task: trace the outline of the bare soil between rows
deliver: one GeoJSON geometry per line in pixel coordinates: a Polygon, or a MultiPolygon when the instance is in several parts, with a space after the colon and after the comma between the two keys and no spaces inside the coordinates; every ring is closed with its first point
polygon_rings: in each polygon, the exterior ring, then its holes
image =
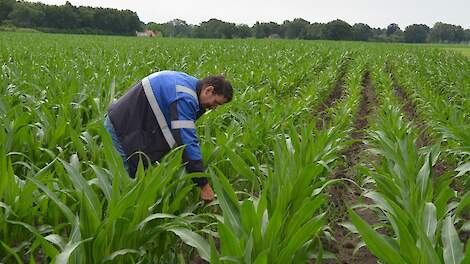
{"type": "Polygon", "coordinates": [[[335,105],[337,101],[341,99],[344,93],[345,79],[347,65],[345,64],[341,67],[339,75],[334,87],[327,97],[318,107],[314,112],[317,117],[316,128],[318,129],[322,129],[330,123],[331,118],[325,110],[331,108],[335,105]]]}
{"type": "MultiPolygon", "coordinates": [[[[346,211],[350,206],[358,202],[362,193],[356,186],[349,182],[345,182],[344,185],[337,185],[330,188],[329,193],[330,203],[339,214],[335,219],[331,219],[331,227],[336,243],[328,245],[326,249],[336,254],[338,260],[330,260],[323,263],[377,263],[377,259],[366,247],[362,247],[353,255],[354,248],[360,242],[360,238],[352,233],[338,223],[350,221],[346,211]]],[[[348,178],[352,177],[348,171],[361,161],[361,156],[367,148],[364,142],[365,136],[365,131],[369,126],[369,118],[375,111],[377,104],[377,100],[375,92],[372,86],[369,72],[365,72],[363,79],[361,95],[361,99],[358,112],[354,118],[352,125],[353,129],[350,136],[354,141],[342,154],[345,159],[345,164],[338,167],[331,176],[333,179],[348,178]]],[[[372,225],[378,223],[378,219],[375,213],[370,210],[361,210],[356,212],[367,222],[372,225]]],[[[366,199],[365,203],[372,203],[366,199]]]]}

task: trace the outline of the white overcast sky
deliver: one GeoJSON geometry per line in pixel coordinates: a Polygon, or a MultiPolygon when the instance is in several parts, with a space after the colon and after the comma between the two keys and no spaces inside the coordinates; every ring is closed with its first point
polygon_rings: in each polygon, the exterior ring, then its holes
{"type": "MultiPolygon", "coordinates": [[[[439,21],[459,25],[465,28],[470,28],[470,0],[420,0],[416,1],[408,0],[309,0],[230,0],[135,0],[130,1],[114,0],[68,0],[74,5],[78,6],[82,5],[98,7],[107,7],[121,9],[129,9],[136,12],[143,22],[166,22],[176,18],[184,20],[190,24],[198,24],[211,18],[216,18],[228,22],[247,24],[251,26],[257,21],[262,22],[272,21],[278,23],[296,18],[302,18],[311,22],[328,22],[335,19],[341,19],[351,24],[362,22],[374,27],[385,27],[391,23],[396,23],[403,29],[409,24],[422,23],[432,27],[434,23],[439,21]]],[[[39,0],[44,3],[60,5],[64,4],[66,0],[39,0]]]]}

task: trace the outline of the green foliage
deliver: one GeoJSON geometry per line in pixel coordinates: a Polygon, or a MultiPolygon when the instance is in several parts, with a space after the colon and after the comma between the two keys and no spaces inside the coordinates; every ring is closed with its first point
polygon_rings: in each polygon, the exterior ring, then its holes
{"type": "Polygon", "coordinates": [[[426,48],[346,42],[308,41],[148,39],[117,37],[4,33],[0,35],[0,231],[0,262],[28,262],[91,263],[180,263],[192,261],[197,255],[214,263],[302,263],[321,260],[334,254],[325,250],[325,242],[331,238],[328,220],[332,212],[327,193],[328,187],[346,179],[330,179],[331,173],[343,162],[344,149],[352,143],[350,135],[354,118],[359,113],[363,75],[369,70],[376,87],[380,107],[378,123],[371,118],[369,147],[379,156],[379,162],[364,169],[367,184],[363,185],[356,179],[347,179],[366,190],[365,195],[373,201],[387,235],[378,234],[375,226],[368,226],[351,210],[351,219],[371,252],[384,260],[427,263],[468,261],[469,247],[457,238],[468,230],[468,210],[470,194],[454,191],[452,183],[468,175],[468,139],[465,133],[468,122],[467,60],[462,56],[426,48]],[[197,124],[203,157],[209,170],[202,174],[187,175],[181,167],[181,149],[176,149],[158,164],[145,171],[140,167],[136,179],[130,179],[102,124],[107,107],[134,83],[152,72],[165,69],[184,71],[198,77],[223,73],[235,87],[234,101],[204,115],[197,124]],[[390,65],[426,119],[435,141],[443,143],[417,150],[415,143],[419,131],[402,117],[392,87],[393,81],[385,65],[390,65]],[[218,197],[213,203],[202,204],[190,177],[209,176],[218,197]],[[432,168],[440,158],[447,158],[456,165],[457,170],[433,180],[432,168]],[[317,112],[336,85],[345,82],[343,94],[325,109],[320,121],[317,112]]]}
{"type": "Polygon", "coordinates": [[[14,8],[16,1],[14,0],[0,0],[0,23],[8,18],[8,17],[10,13],[14,8]]]}
{"type": "Polygon", "coordinates": [[[340,20],[335,20],[330,22],[329,22],[325,25],[323,33],[326,39],[337,40],[351,40],[352,38],[352,28],[347,22],[340,20]]]}
{"type": "Polygon", "coordinates": [[[440,22],[436,22],[433,26],[429,36],[431,42],[438,42],[455,43],[459,43],[464,41],[467,40],[464,30],[461,26],[451,25],[453,24],[448,24],[440,22]]]}
{"type": "Polygon", "coordinates": [[[428,34],[429,36],[430,29],[427,25],[423,24],[414,24],[406,27],[404,33],[404,41],[410,43],[423,43],[427,42],[428,34]]]}
{"type": "Polygon", "coordinates": [[[1,10],[0,17],[0,21],[7,19],[14,25],[18,27],[35,28],[45,31],[68,33],[90,33],[113,34],[134,35],[136,31],[141,29],[141,23],[136,13],[129,10],[119,10],[107,8],[79,7],[74,6],[68,1],[63,5],[59,6],[53,5],[47,5],[40,3],[35,3],[20,1],[12,5],[9,1],[2,1],[0,4],[1,10]]]}
{"type": "MultiPolygon", "coordinates": [[[[130,180],[102,125],[107,106],[137,80],[154,71],[161,69],[177,69],[199,76],[224,70],[237,89],[237,103],[208,113],[198,123],[203,153],[210,166],[228,176],[234,187],[247,199],[256,198],[273,172],[273,152],[281,135],[301,131],[306,117],[310,115],[310,110],[334,83],[343,55],[343,49],[318,49],[305,43],[278,43],[275,54],[262,42],[251,42],[253,49],[239,43],[239,48],[227,52],[225,42],[200,41],[195,44],[185,39],[175,46],[173,41],[160,40],[157,54],[155,42],[131,38],[71,36],[66,39],[59,35],[10,34],[2,33],[0,59],[2,63],[0,108],[1,122],[0,136],[2,141],[0,163],[2,174],[0,188],[0,235],[2,243],[0,258],[2,262],[16,261],[26,262],[39,256],[49,262],[54,261],[76,263],[114,262],[118,263],[149,262],[174,263],[178,259],[190,260],[192,246],[207,260],[210,256],[207,249],[212,236],[220,236],[215,228],[219,217],[210,206],[204,208],[198,201],[198,194],[181,168],[181,151],[176,151],[159,164],[145,172],[141,169],[136,180],[130,180]],[[276,100],[283,97],[290,99],[289,107],[279,107],[287,101],[276,100]],[[257,56],[269,57],[269,62],[251,59],[257,56]],[[306,74],[313,70],[320,74],[311,76],[306,74]],[[59,40],[62,46],[54,45],[59,40]],[[253,140],[261,136],[265,139],[253,140]]],[[[335,158],[335,146],[325,146],[326,153],[318,153],[321,149],[301,147],[299,142],[294,142],[304,158],[303,162],[325,159],[321,164],[328,164],[335,158]]],[[[311,128],[301,136],[313,140],[324,140],[323,145],[342,133],[319,134],[321,138],[314,137],[311,128]]],[[[312,251],[319,248],[318,233],[324,226],[324,218],[318,218],[312,234],[317,236],[312,251]]],[[[315,185],[305,187],[304,196],[323,183],[324,179],[317,179],[315,185]]],[[[291,258],[299,245],[285,252],[283,258],[291,258]]],[[[258,256],[260,261],[269,259],[266,252],[258,256]]],[[[281,219],[280,208],[276,210],[276,224],[281,219]]],[[[316,207],[317,213],[324,199],[318,198],[316,207]]],[[[325,175],[324,165],[314,166],[325,175]]],[[[302,259],[310,252],[303,248],[302,259]]],[[[278,188],[272,185],[272,193],[278,192],[278,188]]],[[[272,196],[273,209],[277,203],[272,196]]],[[[293,162],[290,170],[296,171],[293,162]]],[[[323,197],[319,191],[316,196],[323,197]]]]}
{"type": "Polygon", "coordinates": [[[441,151],[439,145],[418,149],[416,144],[418,136],[412,123],[406,121],[399,107],[400,103],[394,96],[392,92],[393,82],[390,77],[377,69],[373,75],[377,80],[376,84],[382,99],[378,120],[374,128],[370,133],[371,152],[379,156],[380,160],[376,161],[373,167],[366,170],[368,175],[374,183],[374,190],[368,190],[363,195],[373,201],[374,207],[386,224],[388,232],[378,232],[364,222],[353,210],[349,211],[351,219],[367,246],[375,256],[388,263],[459,263],[463,260],[464,249],[457,232],[457,227],[463,225],[465,217],[461,210],[455,210],[451,208],[468,208],[467,194],[461,198],[451,187],[451,182],[457,178],[450,172],[441,175],[437,179],[433,174],[433,167],[440,157],[441,151]]]}
{"type": "Polygon", "coordinates": [[[268,179],[258,198],[255,197],[239,202],[236,194],[228,180],[220,171],[212,174],[212,180],[223,213],[224,219],[218,223],[218,230],[221,247],[220,253],[213,254],[211,261],[216,262],[218,258],[223,263],[233,261],[240,263],[284,263],[289,262],[302,263],[309,259],[308,253],[311,247],[318,249],[318,236],[325,223],[324,213],[318,212],[325,202],[325,196],[317,189],[322,189],[325,184],[323,177],[327,171],[325,166],[333,162],[338,148],[334,148],[338,143],[336,137],[340,135],[326,131],[322,131],[314,137],[313,127],[309,126],[300,135],[293,130],[286,139],[279,139],[274,153],[275,165],[273,169],[268,171],[268,179]]]}

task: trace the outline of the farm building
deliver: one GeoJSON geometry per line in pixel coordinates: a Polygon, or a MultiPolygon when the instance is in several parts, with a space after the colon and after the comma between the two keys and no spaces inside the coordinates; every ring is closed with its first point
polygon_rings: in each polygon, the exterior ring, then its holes
{"type": "Polygon", "coordinates": [[[150,30],[143,30],[145,31],[141,32],[136,31],[136,36],[139,37],[156,37],[157,35],[154,31],[150,30]]]}

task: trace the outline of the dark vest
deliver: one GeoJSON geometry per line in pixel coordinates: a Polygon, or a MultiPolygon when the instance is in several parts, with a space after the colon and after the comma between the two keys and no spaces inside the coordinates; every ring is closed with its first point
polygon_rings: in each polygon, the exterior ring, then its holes
{"type": "Polygon", "coordinates": [[[134,176],[139,160],[142,159],[144,166],[147,167],[147,158],[142,155],[135,152],[144,152],[147,157],[152,161],[158,161],[171,150],[165,139],[147,99],[141,82],[139,82],[117,101],[109,107],[108,112],[110,120],[113,125],[121,145],[126,154],[129,158],[128,160],[129,168],[131,172],[131,176],[134,176]]]}

